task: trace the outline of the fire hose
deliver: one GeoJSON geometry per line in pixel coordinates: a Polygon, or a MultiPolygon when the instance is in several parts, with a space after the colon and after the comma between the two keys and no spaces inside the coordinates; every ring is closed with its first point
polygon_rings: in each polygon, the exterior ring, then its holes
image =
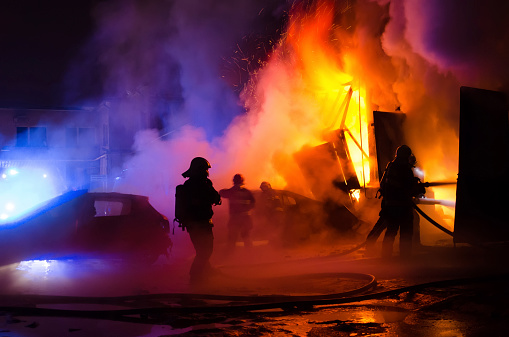
{"type": "MultiPolygon", "coordinates": [[[[421,216],[427,220],[433,225],[447,234],[454,237],[454,233],[446,228],[442,226],[435,221],[419,208],[415,202],[413,202],[412,205],[413,207],[421,216]]],[[[422,184],[425,186],[423,187],[434,187],[439,186],[456,185],[456,182],[426,182],[422,184]]]]}
{"type": "MultiPolygon", "coordinates": [[[[449,235],[454,236],[453,232],[444,227],[434,220],[418,207],[416,203],[412,201],[412,206],[420,215],[434,226],[449,235]]],[[[337,256],[347,255],[356,251],[362,248],[367,245],[367,240],[359,244],[352,248],[332,255],[337,256]]],[[[431,183],[427,182],[422,184],[427,187],[434,186],[439,186],[455,184],[457,183],[453,182],[437,182],[431,183]]],[[[385,230],[386,226],[381,226],[375,229],[375,233],[371,233],[374,235],[379,236],[383,230],[385,230]]]]}
{"type": "Polygon", "coordinates": [[[430,217],[424,212],[414,203],[412,205],[415,210],[424,218],[427,220],[433,225],[444,232],[450,235],[450,236],[454,236],[454,233],[437,223],[437,222],[430,217]]]}
{"type": "Polygon", "coordinates": [[[341,292],[322,295],[230,295],[179,293],[172,293],[111,297],[90,297],[39,295],[0,295],[0,303],[7,303],[7,305],[0,304],[0,312],[7,312],[13,315],[28,316],[63,317],[72,317],[102,319],[139,323],[156,323],[147,321],[149,316],[158,317],[162,314],[171,314],[176,315],[201,313],[240,312],[278,308],[285,309],[302,309],[322,304],[333,304],[342,299],[360,296],[370,290],[375,289],[377,284],[376,279],[373,275],[360,273],[343,273],[322,273],[297,275],[293,277],[306,276],[331,277],[340,280],[348,278],[364,281],[363,285],[355,289],[341,292]],[[127,307],[130,309],[104,310],[64,310],[36,307],[45,304],[95,304],[127,307]],[[197,305],[195,300],[206,300],[227,302],[223,304],[197,305]],[[191,306],[181,305],[184,300],[195,304],[191,306]]]}
{"type": "MultiPolygon", "coordinates": [[[[509,274],[490,275],[479,277],[452,279],[423,283],[379,292],[363,293],[371,289],[375,289],[376,283],[374,276],[367,274],[354,274],[369,282],[358,290],[342,293],[325,295],[297,296],[235,296],[204,294],[176,293],[170,294],[158,294],[116,297],[83,297],[40,295],[6,295],[0,296],[0,301],[7,301],[11,305],[0,305],[0,311],[19,316],[62,317],[71,317],[108,320],[123,322],[147,324],[169,324],[169,319],[173,316],[202,313],[218,314],[225,313],[239,313],[278,308],[285,310],[289,309],[306,310],[318,305],[337,305],[385,298],[407,292],[417,292],[429,288],[439,288],[470,284],[493,282],[503,282],[507,280],[509,274]],[[131,307],[131,309],[109,310],[65,310],[41,308],[36,306],[45,303],[86,303],[118,305],[131,307]],[[165,302],[175,298],[197,300],[204,299],[225,301],[230,300],[240,301],[239,304],[219,304],[191,306],[176,306],[172,304],[161,304],[161,302],[154,306],[154,299],[165,302]],[[16,300],[23,303],[15,303],[16,300]]],[[[353,273],[335,273],[339,276],[353,276],[353,273]]]]}

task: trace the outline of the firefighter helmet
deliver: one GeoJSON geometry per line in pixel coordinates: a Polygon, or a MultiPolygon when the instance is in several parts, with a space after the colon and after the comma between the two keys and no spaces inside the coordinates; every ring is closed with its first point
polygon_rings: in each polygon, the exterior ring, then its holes
{"type": "Polygon", "coordinates": [[[182,174],[183,177],[187,178],[192,176],[195,175],[206,173],[208,177],[208,169],[212,167],[211,166],[210,164],[205,158],[201,157],[194,157],[191,162],[189,169],[183,173],[182,174]]]}
{"type": "Polygon", "coordinates": [[[233,181],[234,185],[243,185],[244,183],[244,177],[240,174],[235,174],[233,178],[233,181]]]}
{"type": "Polygon", "coordinates": [[[412,154],[412,151],[409,146],[405,145],[402,145],[398,147],[396,151],[396,157],[405,159],[409,159],[412,154]]]}
{"type": "Polygon", "coordinates": [[[260,188],[262,191],[266,191],[272,188],[270,183],[266,181],[263,181],[260,186],[260,188]]]}

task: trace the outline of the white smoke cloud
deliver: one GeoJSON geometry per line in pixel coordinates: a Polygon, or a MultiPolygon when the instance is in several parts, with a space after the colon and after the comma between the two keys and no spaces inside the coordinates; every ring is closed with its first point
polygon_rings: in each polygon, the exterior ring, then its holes
{"type": "MultiPolygon", "coordinates": [[[[104,72],[104,96],[122,96],[129,104],[122,103],[115,117],[116,123],[139,117],[140,113],[158,114],[153,98],[168,96],[175,101],[182,100],[166,116],[159,112],[169,132],[163,141],[154,129],[142,131],[136,136],[134,147],[136,154],[125,165],[128,169],[117,189],[127,192],[148,195],[157,208],[171,218],[174,186],[182,181],[181,173],[186,170],[191,159],[196,156],[206,157],[212,164],[211,175],[222,186],[231,185],[231,177],[238,169],[245,174],[248,183],[258,187],[259,181],[250,180],[249,171],[254,172],[258,163],[267,161],[268,153],[257,157],[260,161],[251,160],[250,165],[234,160],[245,154],[251,147],[249,143],[250,123],[244,112],[245,108],[237,95],[224,77],[224,65],[235,53],[239,42],[254,30],[265,30],[266,20],[278,21],[273,16],[282,15],[281,6],[268,3],[228,1],[219,3],[212,1],[152,1],[148,2],[132,0],[104,4],[95,10],[98,28],[91,45],[97,53],[104,72]]],[[[245,62],[237,66],[248,65],[246,60],[239,60],[245,62]]]]}

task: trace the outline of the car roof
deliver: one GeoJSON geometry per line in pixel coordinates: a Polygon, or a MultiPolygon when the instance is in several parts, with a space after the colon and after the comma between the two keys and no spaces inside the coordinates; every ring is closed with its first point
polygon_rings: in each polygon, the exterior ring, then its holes
{"type": "Polygon", "coordinates": [[[87,195],[88,195],[95,198],[96,199],[106,200],[123,199],[130,199],[138,201],[148,201],[148,196],[137,195],[133,194],[128,194],[116,192],[88,192],[87,195]]]}
{"type": "Polygon", "coordinates": [[[115,201],[128,200],[141,203],[148,202],[149,197],[138,195],[113,192],[88,192],[88,190],[72,190],[38,204],[19,217],[9,222],[2,223],[1,227],[6,228],[16,226],[29,221],[39,216],[65,204],[79,198],[109,201],[115,201]]]}

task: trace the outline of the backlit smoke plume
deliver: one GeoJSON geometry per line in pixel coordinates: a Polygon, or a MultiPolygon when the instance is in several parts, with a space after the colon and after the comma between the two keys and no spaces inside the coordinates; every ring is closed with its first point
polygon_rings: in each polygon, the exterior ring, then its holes
{"type": "MultiPolygon", "coordinates": [[[[103,89],[105,97],[123,95],[138,97],[122,108],[119,120],[130,118],[141,111],[157,115],[160,111],[149,97],[178,97],[181,101],[161,115],[168,135],[164,139],[153,129],[138,133],[135,143],[135,154],[124,166],[129,169],[120,191],[148,195],[156,208],[172,219],[174,186],[182,182],[181,174],[194,156],[204,156],[212,163],[211,176],[217,188],[230,187],[232,176],[238,172],[245,175],[247,187],[257,189],[261,181],[268,180],[275,186],[312,196],[293,155],[305,145],[317,145],[324,141],[324,129],[337,126],[324,111],[328,110],[329,88],[339,96],[344,83],[350,83],[354,91],[352,101],[369,116],[362,122],[365,128],[372,110],[393,111],[397,108],[408,115],[406,136],[428,180],[456,180],[458,152],[459,88],[463,85],[495,90],[509,89],[508,70],[503,64],[509,55],[506,43],[509,33],[506,23],[509,5],[499,1],[485,1],[480,5],[474,1],[361,0],[355,1],[326,0],[281,2],[277,5],[272,1],[139,1],[131,0],[105,4],[96,9],[97,33],[90,47],[98,53],[104,74],[103,89]],[[275,42],[250,49],[251,53],[265,47],[266,57],[260,60],[239,47],[244,38],[267,32],[269,23],[284,30],[274,33],[275,42]],[[237,67],[239,71],[227,71],[237,67]]],[[[454,193],[436,189],[437,198],[454,200],[454,193]]]]}

